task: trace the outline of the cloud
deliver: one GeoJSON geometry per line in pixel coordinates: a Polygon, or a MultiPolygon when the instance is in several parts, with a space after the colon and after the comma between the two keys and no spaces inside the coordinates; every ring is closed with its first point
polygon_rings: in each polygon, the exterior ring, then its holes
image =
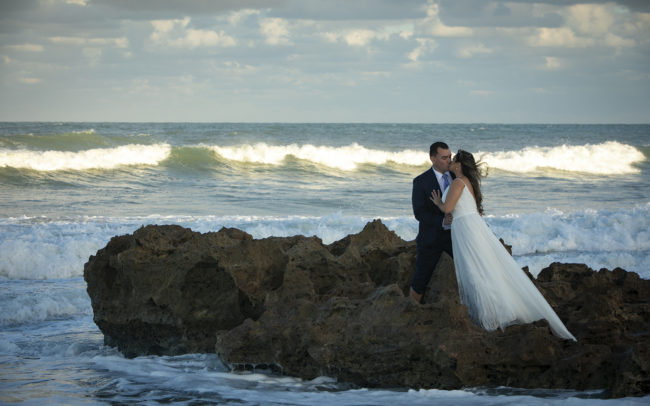
{"type": "Polygon", "coordinates": [[[325,32],[320,35],[326,39],[326,40],[333,43],[341,41],[341,40],[350,46],[365,46],[374,40],[381,40],[386,41],[390,39],[392,35],[398,36],[407,41],[413,34],[411,25],[389,25],[377,30],[365,28],[360,28],[344,30],[340,30],[335,32],[325,32]]]}
{"type": "Polygon", "coordinates": [[[441,20],[439,16],[440,12],[439,5],[430,0],[425,7],[426,17],[420,20],[419,24],[423,33],[437,37],[468,37],[473,35],[473,31],[471,28],[462,26],[446,26],[441,20]]]}
{"type": "Polygon", "coordinates": [[[373,39],[378,37],[377,33],[371,30],[365,29],[356,29],[358,30],[353,30],[344,35],[344,39],[347,44],[353,46],[363,46],[369,43],[373,39]]]}
{"type": "Polygon", "coordinates": [[[615,18],[611,7],[607,5],[589,4],[578,4],[568,8],[567,17],[567,23],[579,33],[594,36],[601,36],[609,32],[615,22],[615,18]]]}
{"type": "Polygon", "coordinates": [[[583,38],[576,36],[572,29],[567,27],[563,27],[561,28],[543,28],[537,29],[535,34],[528,39],[528,43],[532,46],[541,47],[561,47],[578,48],[591,46],[595,44],[594,38],[583,38]]]}
{"type": "Polygon", "coordinates": [[[472,45],[463,47],[457,50],[456,54],[461,58],[471,58],[476,55],[485,54],[489,54],[493,52],[493,50],[487,47],[482,44],[472,45]]]}
{"type": "Polygon", "coordinates": [[[47,38],[53,43],[63,45],[84,46],[82,45],[99,46],[112,46],[116,48],[129,48],[129,41],[126,37],[112,38],[91,38],[67,36],[58,36],[47,38]]]}
{"type": "Polygon", "coordinates": [[[372,40],[376,39],[385,40],[389,38],[389,34],[385,33],[381,33],[373,30],[365,29],[356,29],[349,31],[343,35],[343,37],[346,43],[351,46],[363,46],[368,44],[372,40]]]}
{"type": "Polygon", "coordinates": [[[413,62],[418,62],[421,56],[434,51],[438,45],[436,41],[432,39],[428,38],[416,38],[418,45],[415,49],[408,54],[408,58],[413,62]]]}
{"type": "Polygon", "coordinates": [[[228,22],[233,26],[237,26],[242,21],[250,16],[254,15],[258,15],[260,14],[260,10],[250,9],[243,9],[245,10],[236,11],[231,13],[231,14],[228,18],[228,22]]]}
{"type": "Polygon", "coordinates": [[[288,24],[287,20],[280,18],[265,18],[260,23],[260,29],[262,34],[266,37],[265,42],[271,45],[286,45],[290,43],[288,38],[289,34],[288,24]]]}
{"type": "Polygon", "coordinates": [[[36,44],[22,44],[18,45],[9,45],[8,48],[9,48],[16,51],[25,52],[43,52],[44,48],[42,45],[36,44]]]}
{"type": "Polygon", "coordinates": [[[248,64],[244,64],[236,61],[225,61],[219,65],[216,64],[212,64],[213,69],[220,74],[227,74],[230,76],[236,76],[251,75],[257,72],[259,70],[256,67],[248,64]]]}
{"type": "Polygon", "coordinates": [[[649,29],[648,23],[644,24],[638,17],[645,14],[631,13],[628,9],[613,3],[605,4],[578,4],[556,9],[565,19],[565,26],[552,28],[546,27],[536,30],[535,35],[528,37],[528,43],[533,46],[540,46],[574,48],[582,48],[600,46],[618,48],[633,47],[637,45],[637,41],[631,37],[643,38],[643,30],[647,36],[649,29]]]}
{"type": "Polygon", "coordinates": [[[20,83],[31,85],[37,84],[41,82],[41,79],[32,77],[21,77],[18,79],[20,83]]]}
{"type": "Polygon", "coordinates": [[[189,28],[190,20],[190,16],[183,19],[161,20],[154,20],[150,22],[154,29],[149,38],[155,43],[159,45],[177,48],[183,48],[192,49],[200,47],[227,47],[236,45],[236,40],[232,37],[228,35],[222,30],[218,32],[211,30],[189,28]]]}
{"type": "Polygon", "coordinates": [[[66,5],[67,4],[71,4],[79,6],[87,6],[87,0],[65,0],[66,5]]]}
{"type": "Polygon", "coordinates": [[[549,70],[556,70],[561,68],[562,67],[562,63],[559,58],[555,57],[545,57],[545,68],[549,70]]]}

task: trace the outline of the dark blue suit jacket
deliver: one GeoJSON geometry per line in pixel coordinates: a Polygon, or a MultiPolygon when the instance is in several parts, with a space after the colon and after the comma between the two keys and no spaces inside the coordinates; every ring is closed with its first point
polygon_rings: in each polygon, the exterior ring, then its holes
{"type": "Polygon", "coordinates": [[[431,168],[413,179],[412,199],[412,203],[414,215],[419,223],[419,228],[416,240],[418,245],[426,246],[435,242],[443,231],[442,224],[444,217],[444,213],[429,199],[433,190],[442,190],[432,168],[431,168]]]}

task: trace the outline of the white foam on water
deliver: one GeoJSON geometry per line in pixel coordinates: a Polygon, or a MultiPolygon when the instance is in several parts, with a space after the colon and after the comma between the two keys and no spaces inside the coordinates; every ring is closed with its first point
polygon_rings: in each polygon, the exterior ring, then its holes
{"type": "Polygon", "coordinates": [[[650,202],[630,209],[608,210],[596,210],[590,209],[567,213],[557,210],[547,210],[546,212],[503,216],[499,217],[487,217],[486,220],[494,233],[513,246],[513,254],[518,255],[571,251],[608,252],[622,252],[650,250],[650,202]]]}
{"type": "Polygon", "coordinates": [[[569,391],[539,391],[540,396],[533,396],[522,390],[501,388],[492,394],[479,390],[464,390],[412,389],[408,390],[358,389],[341,390],[333,378],[321,377],[311,380],[257,373],[230,373],[214,355],[191,354],[175,357],[139,357],[127,360],[118,354],[94,356],[92,361],[98,369],[110,371],[111,375],[121,377],[111,383],[112,401],[119,401],[133,393],[155,394],[169,392],[208,402],[234,400],[238,403],[268,405],[282,404],[287,405],[387,405],[405,404],[414,405],[453,405],[466,404],[489,405],[552,405],[556,404],[585,405],[603,404],[607,405],[630,404],[643,404],[643,398],[632,398],[612,400],[588,399],[578,398],[585,392],[569,391]]]}
{"type": "MultiPolygon", "coordinates": [[[[627,174],[640,172],[634,165],[645,160],[644,154],[633,146],[613,141],[609,141],[600,144],[564,145],[553,147],[527,147],[521,150],[490,152],[474,152],[475,157],[487,163],[489,167],[507,171],[523,173],[547,169],[594,174],[627,174]]],[[[336,169],[351,171],[363,164],[382,165],[389,163],[416,166],[430,165],[430,160],[426,153],[414,150],[388,151],[366,148],[356,143],[340,147],[320,146],[308,144],[272,145],[262,143],[231,146],[209,146],[215,153],[228,160],[273,165],[282,165],[289,156],[336,169]]]]}
{"type": "Polygon", "coordinates": [[[389,162],[408,165],[422,165],[429,161],[426,155],[419,151],[409,150],[394,152],[366,148],[356,143],[346,146],[340,147],[318,146],[309,144],[301,145],[294,144],[279,146],[275,146],[264,143],[258,143],[251,145],[229,146],[230,147],[214,146],[209,147],[217,154],[228,160],[274,165],[281,165],[289,156],[329,167],[347,171],[355,170],[361,164],[383,165],[389,162]]]}
{"type": "Polygon", "coordinates": [[[637,272],[641,277],[650,279],[650,202],[630,209],[610,210],[584,210],[568,213],[557,210],[547,210],[546,212],[486,218],[491,230],[512,247],[513,254],[521,266],[529,266],[531,273],[536,276],[541,270],[552,262],[575,263],[583,263],[596,270],[603,268],[612,269],[620,267],[628,271],[637,272]]]}
{"type": "Polygon", "coordinates": [[[547,168],[571,172],[577,172],[593,174],[633,174],[641,171],[633,165],[645,161],[645,155],[639,150],[632,146],[613,141],[597,144],[575,145],[564,145],[553,147],[527,147],[521,150],[494,152],[474,152],[475,157],[486,163],[490,167],[507,171],[525,173],[547,168]]]}
{"type": "Polygon", "coordinates": [[[77,152],[65,151],[36,151],[23,149],[19,150],[0,149],[0,167],[7,167],[40,171],[78,170],[101,169],[113,169],[121,166],[138,165],[156,165],[168,158],[171,152],[171,146],[167,144],[159,144],[149,145],[131,144],[112,148],[97,148],[77,152]]]}
{"type": "Polygon", "coordinates": [[[90,301],[85,289],[85,282],[79,277],[77,281],[61,283],[54,281],[41,282],[31,281],[4,281],[2,290],[0,294],[0,326],[8,326],[54,320],[91,314],[90,301]]]}
{"type": "Polygon", "coordinates": [[[92,129],[82,130],[71,131],[71,133],[76,134],[94,134],[96,133],[95,129],[91,128],[92,129]]]}
{"type": "MultiPolygon", "coordinates": [[[[276,236],[283,237],[297,235],[318,236],[326,245],[361,231],[374,218],[344,215],[339,212],[326,216],[152,216],[133,218],[112,218],[92,217],[71,219],[67,221],[50,221],[34,218],[0,219],[0,277],[11,279],[52,279],[82,276],[84,263],[114,236],[132,233],[144,224],[178,224],[199,232],[217,231],[223,227],[237,227],[257,238],[276,236]]],[[[553,210],[540,213],[486,217],[486,221],[495,234],[513,247],[513,254],[522,266],[528,265],[534,274],[552,262],[571,262],[584,263],[595,269],[620,267],[638,273],[645,278],[650,278],[649,260],[650,244],[650,202],[630,209],[610,210],[585,210],[569,213],[553,210]]],[[[381,218],[382,222],[404,240],[410,241],[416,238],[418,224],[415,219],[409,216],[381,218]]]]}

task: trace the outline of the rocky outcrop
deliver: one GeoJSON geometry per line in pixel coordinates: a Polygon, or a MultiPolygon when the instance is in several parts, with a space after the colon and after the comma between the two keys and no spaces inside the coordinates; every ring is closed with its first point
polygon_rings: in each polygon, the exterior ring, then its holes
{"type": "Polygon", "coordinates": [[[546,321],[509,327],[503,331],[487,332],[472,323],[459,299],[452,260],[444,254],[420,305],[410,301],[407,287],[415,266],[415,244],[401,239],[378,221],[368,223],[363,231],[326,246],[317,237],[274,237],[257,240],[237,229],[223,229],[218,232],[202,234],[177,226],[149,226],[113,239],[86,263],[84,273],[94,313],[94,320],[104,334],[106,344],[118,347],[126,356],[216,351],[224,362],[235,368],[261,364],[286,374],[310,379],[322,374],[365,387],[454,388],[498,385],[527,388],[603,389],[613,397],[650,394],[650,282],[622,269],[594,271],[581,264],[550,264],[534,281],[579,342],[561,340],[552,335],[546,321]]]}

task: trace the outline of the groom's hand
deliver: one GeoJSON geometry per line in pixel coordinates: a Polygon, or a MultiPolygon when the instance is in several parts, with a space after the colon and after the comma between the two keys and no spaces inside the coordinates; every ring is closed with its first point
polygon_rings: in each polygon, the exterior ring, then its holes
{"type": "Polygon", "coordinates": [[[447,226],[451,225],[452,221],[453,221],[453,217],[451,213],[447,213],[449,214],[446,214],[443,221],[443,225],[447,226]]]}

